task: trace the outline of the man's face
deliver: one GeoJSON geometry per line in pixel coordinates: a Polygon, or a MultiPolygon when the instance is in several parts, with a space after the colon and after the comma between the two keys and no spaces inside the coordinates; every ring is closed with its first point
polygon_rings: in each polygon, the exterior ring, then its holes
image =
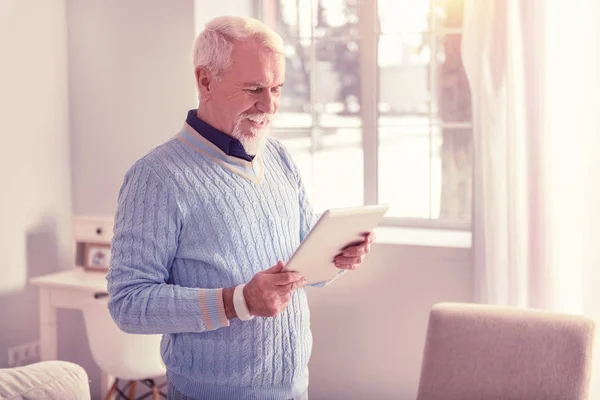
{"type": "Polygon", "coordinates": [[[250,154],[255,154],[266,138],[267,128],[272,118],[279,106],[280,94],[285,74],[285,59],[283,55],[264,48],[251,41],[236,42],[232,55],[232,65],[223,75],[220,80],[210,79],[209,90],[203,93],[203,99],[208,94],[208,105],[216,128],[240,140],[250,154]]]}

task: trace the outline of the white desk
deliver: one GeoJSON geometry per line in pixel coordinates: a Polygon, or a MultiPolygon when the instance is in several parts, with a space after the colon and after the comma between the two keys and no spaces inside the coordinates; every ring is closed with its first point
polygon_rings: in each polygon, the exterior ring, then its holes
{"type": "MultiPolygon", "coordinates": [[[[81,310],[84,299],[92,297],[96,293],[106,293],[107,285],[104,272],[87,271],[79,267],[72,270],[36,277],[30,280],[31,284],[39,287],[40,323],[40,357],[42,361],[58,360],[57,313],[58,308],[81,310]]],[[[108,390],[114,378],[102,372],[101,380],[102,398],[106,396],[108,390]]]]}

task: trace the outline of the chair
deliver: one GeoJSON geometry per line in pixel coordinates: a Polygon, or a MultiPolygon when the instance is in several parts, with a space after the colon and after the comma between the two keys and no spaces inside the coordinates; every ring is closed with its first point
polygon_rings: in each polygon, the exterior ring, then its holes
{"type": "Polygon", "coordinates": [[[590,378],[594,324],[592,320],[584,317],[537,310],[484,305],[452,303],[442,303],[434,306],[430,313],[417,400],[586,400],[590,378]]]}
{"type": "Polygon", "coordinates": [[[100,368],[106,373],[115,377],[115,380],[109,391],[106,400],[110,399],[116,393],[131,400],[135,395],[137,382],[141,382],[150,388],[151,392],[143,395],[138,400],[144,399],[151,394],[153,400],[158,400],[161,396],[167,398],[160,390],[162,386],[158,386],[153,378],[166,375],[166,369],[160,355],[160,347],[161,335],[141,335],[125,333],[114,322],[108,310],[108,302],[106,297],[98,299],[92,297],[83,304],[83,313],[88,340],[93,358],[100,368]],[[120,381],[129,381],[123,389],[119,387],[120,381]],[[123,392],[126,388],[130,389],[127,396],[123,392]]]}

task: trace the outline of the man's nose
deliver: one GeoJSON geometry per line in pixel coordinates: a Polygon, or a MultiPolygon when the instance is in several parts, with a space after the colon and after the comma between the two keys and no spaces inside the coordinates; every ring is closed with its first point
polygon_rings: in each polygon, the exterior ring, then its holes
{"type": "Polygon", "coordinates": [[[272,94],[270,90],[264,90],[261,96],[256,105],[258,110],[264,113],[271,114],[275,113],[276,103],[275,105],[276,97],[272,94]]]}

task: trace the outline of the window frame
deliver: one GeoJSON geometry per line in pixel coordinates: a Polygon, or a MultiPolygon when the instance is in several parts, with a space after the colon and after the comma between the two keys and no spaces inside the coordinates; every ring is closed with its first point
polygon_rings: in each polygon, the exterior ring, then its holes
{"type": "MultiPolygon", "coordinates": [[[[380,69],[378,63],[379,39],[383,33],[380,25],[377,0],[359,2],[359,11],[360,17],[358,21],[360,35],[359,40],[361,50],[359,58],[361,99],[360,114],[361,121],[363,160],[363,201],[366,205],[378,203],[379,187],[379,127],[380,69]]],[[[381,222],[382,226],[393,227],[465,231],[472,231],[472,221],[455,219],[386,217],[381,222]]],[[[430,13],[429,26],[434,28],[425,32],[428,38],[431,53],[436,54],[437,41],[439,37],[454,34],[463,34],[463,28],[436,28],[435,23],[435,13],[430,13]]],[[[310,130],[311,144],[309,151],[315,153],[321,129],[314,124],[318,119],[319,105],[315,96],[311,95],[309,107],[313,123],[310,130]]],[[[270,24],[274,18],[268,4],[278,0],[253,0],[253,9],[257,18],[270,24]]],[[[316,44],[319,37],[314,35],[314,25],[311,29],[310,44],[310,71],[316,71],[316,44]]],[[[441,128],[474,128],[471,122],[442,122],[435,125],[441,128]]],[[[428,68],[430,89],[436,87],[436,73],[437,63],[430,61],[428,68]]],[[[316,93],[316,74],[311,72],[309,76],[310,94],[316,93]]],[[[430,166],[433,158],[433,137],[430,129],[429,146],[430,166]]],[[[429,120],[434,120],[435,115],[433,107],[436,101],[430,101],[429,120]]],[[[433,198],[430,190],[429,209],[431,211],[433,198]]],[[[315,7],[311,7],[311,20],[314,20],[315,7]]],[[[432,9],[437,0],[429,0],[432,9]]],[[[403,34],[422,33],[409,31],[403,34]]],[[[430,185],[432,183],[430,167],[430,185]]],[[[317,0],[313,0],[315,6],[317,0]]]]}

